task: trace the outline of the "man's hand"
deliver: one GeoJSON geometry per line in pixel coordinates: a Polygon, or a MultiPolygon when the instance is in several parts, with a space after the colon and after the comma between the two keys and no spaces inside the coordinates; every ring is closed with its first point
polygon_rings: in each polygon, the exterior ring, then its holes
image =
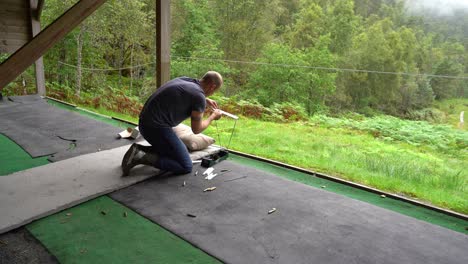
{"type": "Polygon", "coordinates": [[[219,120],[221,118],[222,114],[220,110],[219,109],[215,109],[211,115],[212,117],[213,115],[213,120],[219,120]]]}
{"type": "Polygon", "coordinates": [[[206,98],[206,102],[208,106],[209,106],[213,109],[218,109],[218,107],[217,102],[208,98],[206,98]]]}

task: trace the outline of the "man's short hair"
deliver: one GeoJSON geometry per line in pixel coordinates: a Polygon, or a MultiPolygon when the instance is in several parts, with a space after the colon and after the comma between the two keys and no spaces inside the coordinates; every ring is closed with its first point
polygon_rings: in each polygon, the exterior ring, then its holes
{"type": "Polygon", "coordinates": [[[201,81],[205,82],[212,83],[216,84],[217,88],[220,88],[223,83],[223,80],[222,75],[215,71],[209,71],[202,77],[201,81]]]}

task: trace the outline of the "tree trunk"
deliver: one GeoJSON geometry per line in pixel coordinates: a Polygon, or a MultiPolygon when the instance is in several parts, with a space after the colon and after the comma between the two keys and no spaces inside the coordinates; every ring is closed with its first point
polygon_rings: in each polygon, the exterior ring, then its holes
{"type": "Polygon", "coordinates": [[[121,36],[119,44],[120,48],[120,52],[119,67],[119,87],[123,86],[122,85],[122,71],[124,60],[125,51],[124,50],[124,40],[123,36],[121,36]]]}
{"type": "Polygon", "coordinates": [[[65,63],[66,59],[66,55],[67,51],[64,43],[61,43],[60,48],[59,59],[57,63],[58,81],[59,85],[63,85],[64,84],[65,74],[62,72],[63,66],[60,62],[61,62],[65,63]]]}
{"type": "Polygon", "coordinates": [[[75,96],[80,97],[81,86],[82,76],[82,57],[83,41],[84,27],[83,23],[80,27],[80,30],[77,37],[77,59],[76,78],[76,85],[75,96]]]}
{"type": "Polygon", "coordinates": [[[131,55],[130,60],[131,60],[130,65],[131,69],[130,67],[130,91],[134,92],[133,91],[133,55],[134,43],[132,41],[131,51],[131,55]]]}

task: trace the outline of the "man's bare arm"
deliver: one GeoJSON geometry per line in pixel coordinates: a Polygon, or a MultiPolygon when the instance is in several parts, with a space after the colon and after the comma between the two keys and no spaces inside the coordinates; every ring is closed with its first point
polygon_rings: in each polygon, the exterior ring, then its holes
{"type": "Polygon", "coordinates": [[[221,118],[222,113],[218,110],[214,110],[213,112],[207,119],[203,120],[203,112],[192,111],[191,118],[191,125],[192,131],[196,134],[198,134],[204,131],[210,124],[213,120],[217,120],[221,118]]]}

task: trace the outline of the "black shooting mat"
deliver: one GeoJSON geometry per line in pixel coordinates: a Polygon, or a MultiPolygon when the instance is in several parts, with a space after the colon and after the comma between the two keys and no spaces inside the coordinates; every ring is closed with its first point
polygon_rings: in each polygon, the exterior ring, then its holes
{"type": "Polygon", "coordinates": [[[0,132],[14,141],[33,157],[38,157],[54,154],[49,160],[54,161],[61,160],[80,155],[114,148],[125,145],[131,142],[125,139],[117,139],[117,135],[122,129],[90,118],[79,114],[49,105],[46,101],[37,96],[21,96],[17,97],[9,97],[0,101],[0,132]]]}
{"type": "Polygon", "coordinates": [[[0,235],[0,264],[28,264],[32,263],[51,264],[59,263],[55,256],[54,256],[24,227],[22,227],[0,235]]]}
{"type": "Polygon", "coordinates": [[[281,178],[275,175],[228,161],[224,161],[214,166],[218,176],[211,181],[205,180],[201,174],[206,168],[196,165],[192,174],[151,179],[115,192],[109,196],[120,202],[226,263],[399,263],[468,263],[468,236],[369,204],[326,191],[281,178]],[[206,188],[216,186],[215,191],[203,192],[206,188]],[[267,214],[273,208],[277,208],[276,212],[267,214]],[[194,171],[198,171],[198,176],[194,176],[194,171]]]}

